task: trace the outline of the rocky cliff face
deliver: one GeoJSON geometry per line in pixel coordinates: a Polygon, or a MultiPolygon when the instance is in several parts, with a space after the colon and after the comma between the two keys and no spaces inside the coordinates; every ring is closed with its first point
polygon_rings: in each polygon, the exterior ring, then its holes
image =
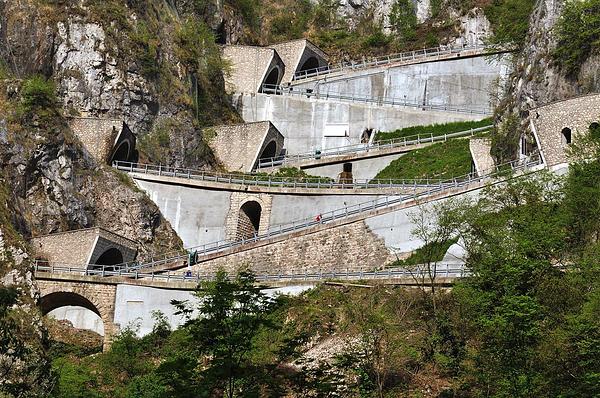
{"type": "Polygon", "coordinates": [[[11,225],[11,216],[15,213],[10,203],[5,181],[0,177],[0,376],[0,396],[33,397],[45,396],[52,387],[49,362],[45,356],[44,347],[46,338],[40,313],[36,306],[39,293],[34,283],[28,256],[22,241],[11,225]]]}
{"type": "Polygon", "coordinates": [[[137,241],[141,249],[140,258],[181,248],[181,242],[166,220],[162,217],[158,208],[124,176],[106,166],[97,164],[81,147],[62,117],[58,114],[42,119],[36,116],[28,117],[19,115],[18,100],[19,82],[0,83],[0,153],[0,165],[3,177],[10,182],[9,189],[15,212],[14,222],[23,236],[37,235],[95,226],[101,226],[137,241]],[[6,99],[6,90],[15,92],[15,99],[6,99]]]}
{"type": "MultiPolygon", "coordinates": [[[[509,79],[504,103],[498,114],[500,130],[510,120],[512,114],[519,120],[518,125],[510,126],[514,132],[500,132],[496,134],[512,134],[512,137],[498,137],[503,146],[508,147],[507,141],[513,142],[512,148],[518,147],[514,141],[518,139],[521,132],[530,137],[529,124],[529,109],[554,101],[563,99],[600,90],[600,56],[592,56],[584,63],[576,77],[568,77],[565,72],[558,68],[552,58],[552,54],[556,47],[556,38],[554,34],[554,29],[565,4],[565,0],[539,0],[533,12],[527,42],[522,52],[515,57],[515,62],[514,72],[509,79]]],[[[505,161],[518,155],[514,150],[508,153],[495,147],[495,155],[500,162],[505,161]]],[[[533,138],[529,137],[529,141],[533,142],[533,138]]]]}
{"type": "Polygon", "coordinates": [[[0,55],[14,74],[19,77],[40,73],[55,78],[65,111],[72,115],[101,116],[122,119],[141,137],[153,131],[159,126],[171,126],[169,133],[170,141],[168,156],[154,160],[177,165],[207,166],[213,159],[205,152],[199,126],[235,118],[224,96],[222,76],[203,83],[196,71],[191,71],[181,59],[185,50],[180,47],[189,37],[182,37],[181,26],[186,22],[203,24],[203,18],[233,40],[238,33],[226,29],[225,13],[221,0],[207,2],[201,16],[191,2],[167,2],[154,0],[128,7],[126,2],[111,0],[102,3],[86,0],[62,3],[46,2],[41,7],[36,0],[12,0],[0,2],[0,55]]]}

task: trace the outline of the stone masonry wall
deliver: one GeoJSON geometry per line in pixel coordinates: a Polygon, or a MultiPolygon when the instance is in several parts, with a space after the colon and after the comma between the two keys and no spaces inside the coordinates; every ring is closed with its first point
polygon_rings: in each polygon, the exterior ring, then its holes
{"type": "Polygon", "coordinates": [[[55,234],[32,238],[31,242],[36,257],[41,258],[48,261],[49,265],[56,266],[63,264],[76,265],[85,265],[88,261],[96,240],[97,232],[93,229],[73,231],[69,233],[55,234]]]}
{"type": "Polygon", "coordinates": [[[265,78],[273,61],[280,67],[282,74],[284,70],[284,64],[274,50],[269,48],[235,45],[231,45],[223,47],[223,57],[229,61],[232,66],[230,75],[225,77],[226,91],[233,93],[254,93],[259,92],[265,78]]]}
{"type": "Polygon", "coordinates": [[[327,65],[327,55],[317,47],[305,39],[300,39],[277,44],[272,46],[280,56],[285,65],[285,73],[282,80],[282,83],[288,83],[292,81],[295,73],[298,69],[309,57],[314,56],[319,60],[319,66],[323,66],[327,65]]]}
{"type": "Polygon", "coordinates": [[[40,297],[43,298],[53,293],[73,293],[83,297],[92,303],[97,310],[104,324],[104,345],[105,349],[109,347],[114,337],[119,332],[119,325],[114,324],[115,301],[116,293],[116,285],[112,284],[105,284],[87,283],[67,281],[47,280],[38,279],[37,284],[40,290],[40,297]]]}
{"type": "Polygon", "coordinates": [[[88,264],[88,262],[94,263],[105,251],[113,247],[121,251],[125,261],[133,261],[137,252],[137,244],[133,241],[101,228],[90,228],[71,231],[32,238],[31,241],[36,256],[48,261],[50,266],[67,265],[75,266],[79,265],[83,266],[88,264]]]}
{"type": "Polygon", "coordinates": [[[82,143],[87,151],[100,163],[107,163],[112,153],[115,141],[123,128],[123,122],[118,120],[93,118],[83,118],[72,118],[69,123],[72,130],[82,143]]]}
{"type": "Polygon", "coordinates": [[[241,267],[249,267],[258,273],[280,273],[284,274],[325,271],[368,270],[379,269],[396,259],[386,247],[383,239],[376,236],[362,220],[334,228],[307,234],[302,234],[265,246],[260,246],[226,256],[206,261],[193,267],[195,272],[213,272],[222,267],[231,272],[235,271],[241,267]]]}
{"type": "Polygon", "coordinates": [[[277,129],[269,122],[258,122],[256,123],[251,123],[223,126],[219,126],[208,128],[205,132],[208,142],[217,157],[228,171],[234,171],[251,172],[258,158],[268,143],[272,140],[276,141],[278,154],[283,149],[284,139],[277,129]]]}
{"type": "MultiPolygon", "coordinates": [[[[240,218],[240,209],[246,202],[255,201],[261,205],[261,214],[258,233],[259,235],[267,232],[270,226],[269,220],[271,216],[272,202],[272,195],[266,194],[255,194],[240,192],[232,192],[230,202],[230,208],[226,220],[226,239],[232,241],[242,237],[239,236],[240,218]]],[[[242,225],[245,223],[242,219],[242,225]]]]}
{"type": "Polygon", "coordinates": [[[471,154],[478,175],[481,176],[488,173],[495,165],[494,160],[490,153],[491,149],[491,140],[488,138],[471,138],[469,145],[471,154]]]}
{"type": "Polygon", "coordinates": [[[530,110],[531,125],[544,160],[547,166],[550,167],[568,162],[566,151],[568,145],[563,143],[562,130],[565,128],[570,128],[572,132],[572,140],[576,141],[578,135],[585,134],[589,131],[590,124],[600,121],[600,94],[593,94],[553,103],[530,110]]]}

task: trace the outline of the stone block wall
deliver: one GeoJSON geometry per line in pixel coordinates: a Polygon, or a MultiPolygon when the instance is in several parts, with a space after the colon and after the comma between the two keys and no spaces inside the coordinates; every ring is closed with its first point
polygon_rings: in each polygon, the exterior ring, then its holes
{"type": "Polygon", "coordinates": [[[73,295],[81,296],[92,304],[94,308],[89,308],[98,314],[103,321],[104,331],[104,348],[107,349],[110,345],[114,337],[119,332],[119,326],[114,323],[116,289],[116,285],[112,284],[107,284],[54,280],[46,280],[38,279],[37,284],[39,288],[42,306],[42,312],[45,314],[51,310],[57,308],[70,305],[78,305],[80,300],[74,299],[72,303],[64,300],[70,296],[63,294],[61,298],[53,293],[65,293],[73,295]],[[57,303],[52,301],[57,299],[57,303]]]}
{"type": "Polygon", "coordinates": [[[258,234],[260,235],[266,233],[270,226],[270,221],[273,196],[268,194],[256,194],[240,192],[232,192],[230,202],[230,208],[226,220],[226,239],[232,241],[241,239],[240,230],[240,226],[247,232],[244,238],[251,236],[254,229],[249,220],[241,214],[240,210],[244,204],[250,201],[256,201],[261,207],[261,213],[258,234]]]}
{"type": "Polygon", "coordinates": [[[276,154],[278,154],[283,150],[284,142],[284,138],[278,130],[269,122],[257,122],[255,123],[249,123],[233,125],[211,127],[205,130],[205,135],[209,145],[213,150],[216,156],[229,171],[235,171],[248,172],[252,171],[258,159],[267,146],[271,141],[275,141],[276,145],[276,154]]]}
{"type": "Polygon", "coordinates": [[[284,64],[275,50],[269,48],[238,45],[228,45],[223,47],[223,57],[231,63],[231,74],[225,78],[226,90],[232,93],[256,93],[260,91],[265,79],[269,73],[275,66],[280,68],[280,79],[283,75],[285,70],[284,64]]]}
{"type": "Polygon", "coordinates": [[[322,230],[311,233],[302,230],[286,239],[264,246],[257,246],[246,250],[203,262],[193,267],[195,272],[213,272],[222,267],[230,272],[234,272],[241,267],[249,267],[259,273],[286,274],[325,271],[353,271],[378,269],[397,259],[386,247],[383,239],[375,235],[362,220],[329,229],[322,230]]]}
{"type": "Polygon", "coordinates": [[[123,129],[123,121],[110,119],[105,119],[80,117],[70,119],[69,124],[73,132],[80,140],[83,144],[86,150],[100,163],[108,163],[113,152],[115,142],[123,129]]]}
{"type": "Polygon", "coordinates": [[[562,132],[564,128],[570,128],[573,142],[577,141],[577,137],[588,133],[590,125],[595,122],[600,122],[600,94],[593,94],[557,102],[535,108],[530,111],[531,126],[544,161],[548,167],[556,166],[568,162],[567,151],[569,145],[563,142],[562,132]]]}
{"type": "Polygon", "coordinates": [[[31,239],[31,243],[36,257],[42,259],[47,260],[49,265],[54,266],[66,265],[73,266],[84,266],[95,263],[102,254],[107,250],[111,248],[117,248],[123,255],[124,261],[133,261],[137,253],[137,244],[133,241],[121,236],[101,228],[91,228],[85,229],[70,231],[37,237],[31,239]]]}
{"type": "Polygon", "coordinates": [[[50,266],[68,265],[75,266],[81,265],[82,266],[87,265],[96,242],[97,233],[95,229],[88,229],[48,235],[32,238],[30,242],[37,258],[47,260],[50,266]]]}
{"type": "Polygon", "coordinates": [[[487,174],[494,168],[495,164],[493,157],[491,155],[491,140],[488,138],[471,138],[469,144],[470,150],[477,174],[480,176],[487,174]]]}

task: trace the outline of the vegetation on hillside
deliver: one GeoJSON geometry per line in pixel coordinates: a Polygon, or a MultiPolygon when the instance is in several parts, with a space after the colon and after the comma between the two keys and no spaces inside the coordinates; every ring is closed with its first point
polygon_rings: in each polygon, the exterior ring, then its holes
{"type": "Polygon", "coordinates": [[[470,152],[468,139],[454,139],[446,142],[439,143],[417,150],[412,151],[393,161],[375,176],[373,180],[391,180],[391,181],[435,179],[449,179],[466,175],[471,172],[471,168],[472,160],[470,152]]]}
{"type": "Polygon", "coordinates": [[[553,53],[553,57],[560,67],[564,69],[567,74],[573,77],[579,72],[580,68],[590,55],[597,54],[600,44],[600,0],[593,0],[575,1],[571,0],[566,2],[561,16],[556,28],[556,34],[558,42],[557,47],[553,53]]]}
{"type": "Polygon", "coordinates": [[[493,118],[486,118],[479,121],[472,121],[454,122],[439,124],[409,127],[400,129],[390,132],[378,132],[375,138],[376,141],[381,141],[400,138],[409,137],[420,135],[425,136],[439,136],[452,133],[461,132],[472,129],[493,125],[493,118]]]}
{"type": "Polygon", "coordinates": [[[435,225],[423,220],[424,233],[443,239],[450,235],[464,246],[470,276],[458,281],[452,290],[431,289],[426,281],[415,290],[376,285],[371,288],[319,287],[296,297],[267,298],[255,287],[252,275],[244,272],[233,278],[220,273],[216,281],[202,283],[198,288],[200,318],[194,317],[188,304],[176,303],[189,318],[186,325],[172,333],[160,317],[153,333],[139,340],[130,330],[122,333],[109,352],[88,359],[71,354],[60,355],[53,361],[60,378],[55,396],[189,397],[194,396],[285,396],[290,393],[304,397],[379,397],[454,396],[535,397],[539,396],[594,397],[598,392],[600,368],[600,266],[598,261],[600,225],[600,151],[595,150],[594,159],[574,165],[566,178],[544,172],[508,181],[504,186],[488,187],[480,198],[455,201],[436,207],[435,225]]]}
{"type": "Polygon", "coordinates": [[[457,35],[459,28],[455,12],[464,15],[476,7],[481,7],[492,24],[494,34],[491,41],[494,45],[502,46],[519,47],[523,45],[529,22],[529,17],[534,4],[534,0],[496,0],[492,1],[472,0],[465,1],[447,0],[431,0],[432,18],[424,23],[418,24],[414,2],[410,0],[395,0],[392,4],[388,27],[383,25],[384,21],[375,19],[373,9],[366,9],[350,27],[349,22],[339,15],[338,2],[333,0],[303,1],[278,1],[264,0],[253,4],[252,15],[260,15],[262,23],[244,38],[247,42],[266,44],[305,37],[310,39],[326,51],[335,61],[347,58],[358,59],[363,56],[376,55],[427,47],[434,47],[446,43],[457,35]],[[389,33],[385,33],[385,28],[389,28],[389,33]]]}

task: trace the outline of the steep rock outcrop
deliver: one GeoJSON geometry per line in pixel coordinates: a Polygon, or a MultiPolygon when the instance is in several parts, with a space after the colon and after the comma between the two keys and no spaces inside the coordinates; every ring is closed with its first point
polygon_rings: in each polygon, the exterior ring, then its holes
{"type": "Polygon", "coordinates": [[[46,396],[52,387],[52,380],[49,361],[45,354],[46,336],[40,311],[36,306],[39,294],[34,282],[30,262],[23,243],[12,227],[10,219],[14,211],[8,198],[5,181],[0,177],[0,336],[0,396],[29,397],[46,396]]]}
{"type": "MultiPolygon", "coordinates": [[[[23,236],[38,235],[87,227],[100,226],[121,234],[137,242],[141,248],[140,259],[181,248],[182,243],[167,221],[163,218],[157,206],[125,176],[105,165],[99,165],[82,148],[63,118],[57,115],[40,119],[36,115],[24,117],[14,110],[17,106],[17,99],[2,101],[0,97],[0,168],[4,177],[10,184],[9,188],[15,211],[13,222],[23,236]]],[[[0,84],[0,88],[6,90],[5,84],[0,84]]]]}
{"type": "Polygon", "coordinates": [[[197,71],[191,71],[181,59],[189,49],[180,46],[199,47],[189,42],[196,33],[182,30],[181,26],[189,20],[191,27],[205,19],[218,28],[225,22],[225,11],[220,1],[207,2],[207,15],[200,15],[185,1],[180,5],[157,0],[131,5],[116,0],[45,3],[41,8],[35,0],[0,1],[0,56],[14,75],[24,77],[37,73],[52,77],[57,82],[60,98],[66,111],[72,115],[101,116],[123,119],[139,137],[169,125],[169,140],[168,151],[162,151],[163,158],[151,160],[172,164],[204,167],[212,165],[213,159],[202,140],[200,126],[223,122],[235,117],[224,95],[222,75],[199,80],[197,71]]]}
{"type": "MultiPolygon", "coordinates": [[[[583,64],[577,76],[569,76],[557,66],[553,59],[552,54],[556,48],[555,27],[560,18],[565,2],[564,0],[539,0],[535,7],[531,18],[527,41],[521,53],[516,56],[514,62],[515,66],[506,88],[506,97],[501,108],[498,113],[499,128],[497,134],[511,134],[512,137],[503,138],[497,136],[495,140],[505,146],[507,141],[516,141],[521,133],[525,133],[530,142],[534,141],[529,130],[529,110],[534,107],[558,100],[600,90],[600,57],[592,56],[583,64]],[[517,131],[507,131],[515,129],[503,128],[511,119],[511,115],[519,119],[517,131]]],[[[497,146],[492,149],[498,161],[503,162],[518,155],[513,152],[507,153],[497,146]]],[[[518,147],[513,143],[512,147],[518,147]]]]}

